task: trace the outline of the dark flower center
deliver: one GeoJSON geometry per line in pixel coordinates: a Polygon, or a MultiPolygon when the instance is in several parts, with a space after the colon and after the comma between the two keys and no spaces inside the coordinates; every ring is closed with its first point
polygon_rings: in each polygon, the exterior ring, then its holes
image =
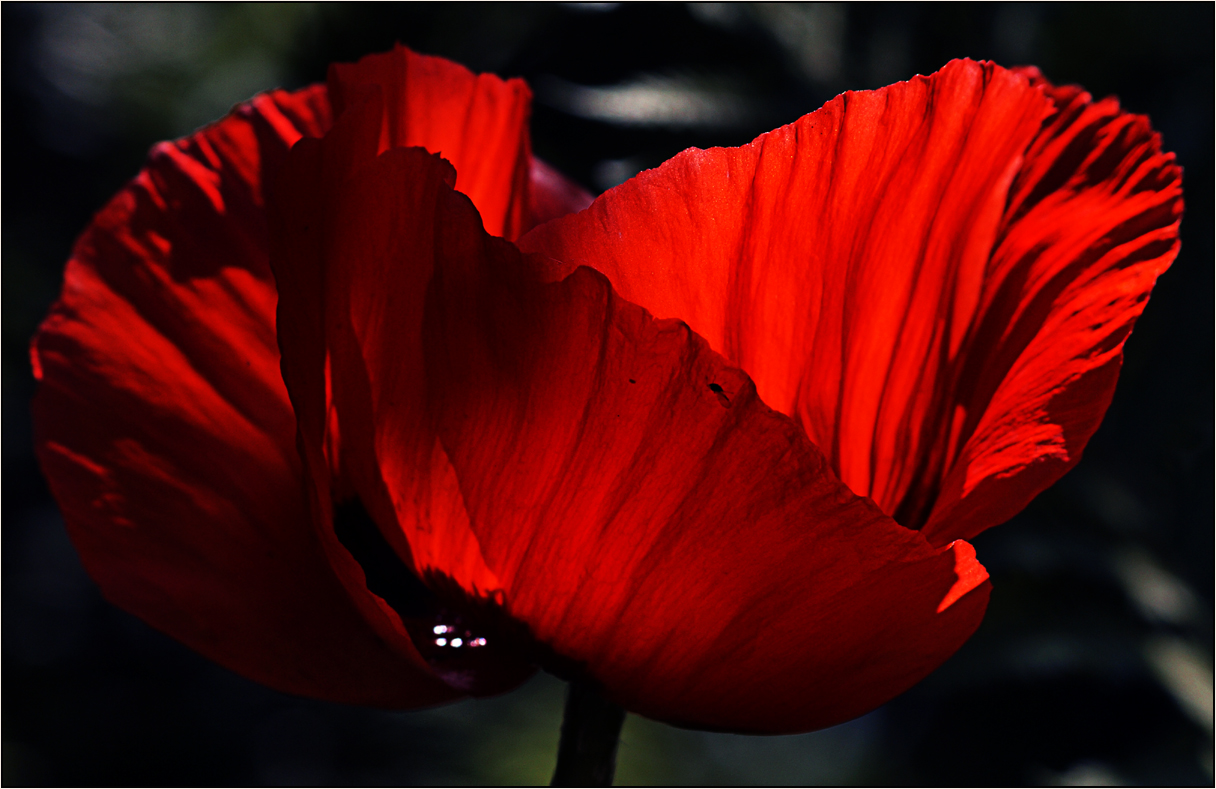
{"type": "Polygon", "coordinates": [[[385,601],[400,617],[416,649],[444,681],[456,688],[473,695],[493,694],[508,689],[532,671],[529,661],[522,656],[528,646],[519,643],[496,601],[470,600],[454,581],[439,575],[423,580],[399,557],[367,512],[361,501],[356,498],[335,505],[333,522],[335,535],[364,571],[368,590],[385,601]]]}

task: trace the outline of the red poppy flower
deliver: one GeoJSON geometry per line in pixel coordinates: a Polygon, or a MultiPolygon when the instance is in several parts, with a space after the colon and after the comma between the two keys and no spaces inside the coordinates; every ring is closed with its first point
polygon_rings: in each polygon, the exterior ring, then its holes
{"type": "Polygon", "coordinates": [[[596,683],[610,700],[654,718],[711,729],[783,733],[831,725],[867,711],[913,685],[962,645],[982,619],[990,584],[966,539],[1007,518],[1074,464],[1110,400],[1126,335],[1177,249],[1181,174],[1145,120],[1028,72],[965,61],[875,92],[850,93],[741,149],[691,150],[601,196],[589,209],[528,227],[578,206],[579,192],[528,155],[526,88],[401,50],[331,70],[329,88],[262,96],[190,139],[155,149],[147,169],[95,219],[69,263],[63,295],[34,341],[38,453],[86,566],[110,599],[226,666],[285,691],[344,701],[405,708],[509,688],[537,665],[596,683]]]}

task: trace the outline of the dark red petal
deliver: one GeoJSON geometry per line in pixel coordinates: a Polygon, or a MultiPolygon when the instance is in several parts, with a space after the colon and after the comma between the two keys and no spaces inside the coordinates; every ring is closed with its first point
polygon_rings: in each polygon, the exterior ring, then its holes
{"type": "Polygon", "coordinates": [[[67,267],[63,292],[33,341],[32,360],[40,384],[33,407],[38,455],[82,560],[108,599],[216,661],[250,678],[285,691],[328,699],[382,705],[430,704],[454,695],[420,668],[384,645],[338,581],[313,530],[296,441],[296,422],[280,375],[274,316],[276,293],[267,259],[262,180],[291,144],[328,126],[328,107],[322,87],[291,94],[277,92],[258,97],[218,123],[184,140],[154,147],[146,169],[102,210],[81,238],[67,267]]]}
{"type": "Polygon", "coordinates": [[[379,148],[418,146],[443,156],[457,168],[457,188],[470,197],[480,212],[486,229],[492,234],[514,239],[535,224],[528,214],[531,153],[529,130],[531,92],[522,79],[503,80],[491,74],[475,75],[463,66],[441,58],[418,54],[398,44],[391,52],[366,56],[355,64],[334,64],[329,71],[329,91],[337,117],[356,96],[365,94],[369,88],[379,88],[384,98],[379,148]]]}
{"type": "Polygon", "coordinates": [[[691,151],[603,195],[588,211],[537,228],[520,246],[566,262],[547,273],[558,278],[578,263],[606,273],[623,296],[664,317],[680,317],[754,377],[763,399],[798,420],[854,492],[868,495],[903,524],[920,528],[930,519],[971,524],[965,531],[930,529],[936,545],[977,531],[1012,514],[1067,467],[1051,457],[1075,456],[1106,408],[1117,348],[1161,267],[1171,256],[1174,189],[1144,121],[1119,121],[1101,140],[1092,134],[1073,135],[1064,170],[1084,161],[1110,175],[1101,188],[1042,161],[1060,155],[1044,137],[1054,109],[1043,88],[995,65],[956,60],[935,74],[871,92],[845,94],[800,120],[738,149],[691,151]],[[1121,267],[1116,247],[1147,263],[1112,279],[1098,272],[1121,267]],[[1020,482],[990,487],[998,476],[1026,471],[1020,482]],[[1083,303],[1108,304],[1107,311],[1072,312],[1083,303]],[[967,506],[949,515],[960,496],[971,497],[967,506]],[[1014,335],[1002,335],[1008,320],[1019,321],[1014,335]],[[1088,330],[1091,321],[1106,322],[1109,329],[1088,330]],[[1032,335],[1047,343],[1028,350],[1032,335]],[[1025,279],[1032,270],[1049,280],[1025,279]]]}
{"type": "Polygon", "coordinates": [[[1052,87],[1034,70],[1025,70],[1035,85],[1042,85],[1057,106],[1028,149],[1013,185],[985,278],[968,357],[960,372],[956,399],[966,409],[945,446],[948,470],[925,531],[935,544],[973,535],[1012,516],[1076,463],[1111,400],[1122,359],[1122,348],[1156,281],[1177,255],[1182,211],[1181,171],[1172,153],[1165,153],[1147,118],[1123,112],[1113,97],[1096,103],[1080,87],[1052,87]]]}
{"type": "MultiPolygon", "coordinates": [[[[430,163],[424,167],[393,166],[401,160],[387,154],[376,158],[380,96],[348,107],[329,135],[320,141],[307,141],[293,148],[270,207],[273,232],[272,261],[280,284],[279,325],[284,377],[300,418],[301,442],[317,484],[320,530],[328,544],[337,545],[327,514],[343,497],[358,497],[395,551],[419,575],[441,591],[453,583],[470,598],[445,601],[452,606],[492,604],[502,586],[485,566],[467,524],[458,488],[424,411],[426,384],[420,340],[423,305],[432,270],[417,250],[436,221],[435,180],[449,189],[456,176],[449,166],[415,148],[408,150],[430,163]],[[350,490],[331,494],[326,485],[332,468],[350,490]]],[[[479,696],[515,687],[535,669],[503,652],[496,638],[492,644],[454,665],[441,654],[427,653],[434,670],[455,686],[479,696]]],[[[411,642],[424,649],[434,640],[430,623],[404,621],[385,607],[383,617],[364,611],[386,640],[404,650],[411,642]]],[[[338,572],[354,593],[365,583],[362,572],[353,565],[338,572]]]]}
{"type": "Polygon", "coordinates": [[[336,250],[366,239],[340,262],[351,299],[347,309],[367,374],[374,452],[416,562],[458,581],[468,594],[491,598],[556,654],[552,666],[599,680],[610,697],[637,712],[690,725],[746,731],[796,731],[831,725],[867,711],[909,687],[956,650],[980,622],[988,594],[987,576],[963,541],[940,551],[843,487],[797,424],[761,404],[750,381],[680,322],[658,321],[616,295],[603,277],[586,268],[548,286],[529,279],[515,247],[483,233],[470,201],[445,186],[442,164],[414,149],[386,152],[345,190],[337,213],[350,228],[336,250]]]}

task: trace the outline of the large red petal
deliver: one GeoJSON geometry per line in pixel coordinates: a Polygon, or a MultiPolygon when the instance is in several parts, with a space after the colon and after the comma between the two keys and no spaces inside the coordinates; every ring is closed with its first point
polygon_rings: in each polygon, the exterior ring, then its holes
{"type": "Polygon", "coordinates": [[[554,285],[532,281],[514,246],[483,233],[471,203],[445,185],[442,164],[416,150],[382,154],[343,194],[347,241],[371,238],[339,265],[349,268],[350,315],[370,386],[374,451],[416,563],[458,581],[469,597],[482,596],[520,622],[550,651],[551,667],[601,681],[610,697],[635,711],[684,724],[745,731],[797,731],[830,725],[862,713],[908,688],[952,653],[978,625],[988,597],[987,576],[963,541],[941,551],[847,490],[797,424],[761,404],[750,381],[681,323],[657,320],[617,296],[603,277],[583,268],[554,285]]]}
{"type": "Polygon", "coordinates": [[[679,317],[753,377],[764,400],[797,419],[855,493],[871,496],[887,513],[894,513],[909,489],[920,481],[918,459],[929,439],[920,428],[941,397],[940,386],[974,315],[983,272],[1019,158],[1050,106],[1022,77],[992,66],[957,60],[938,73],[876,91],[844,94],[814,113],[738,149],[691,150],[603,195],[589,211],[543,226],[523,240],[524,248],[605,272],[624,297],[663,317],[679,317]]]}
{"type": "MultiPolygon", "coordinates": [[[[1171,258],[1177,193],[1145,121],[1123,116],[1099,136],[1097,115],[1069,134],[1043,87],[994,65],[955,60],[937,73],[876,91],[846,94],[800,120],[739,149],[690,151],[602,196],[589,211],[537,228],[520,245],[564,262],[548,273],[559,278],[576,263],[605,272],[624,296],[665,317],[680,317],[754,377],[764,399],[800,422],[853,491],[870,496],[903,524],[920,528],[933,516],[935,544],[975,532],[1014,513],[1069,466],[1105,411],[1121,341],[1160,269],[1171,258]],[[1076,311],[1084,304],[1106,304],[1105,310],[1076,311]]],[[[1098,114],[1113,120],[1118,110],[1109,105],[1098,114]]]]}
{"type": "Polygon", "coordinates": [[[1181,171],[1145,118],[1123,112],[1112,97],[1097,103],[1078,87],[1055,88],[1029,68],[1031,81],[1044,87],[1057,106],[1027,151],[1013,185],[985,278],[968,355],[958,374],[958,421],[943,443],[947,471],[925,531],[937,544],[973,535],[1012,516],[1032,498],[1076,464],[1111,400],[1122,358],[1122,348],[1156,281],[1177,255],[1182,209],[1181,171]]]}
{"type": "Polygon", "coordinates": [[[515,239],[535,223],[530,216],[529,186],[532,179],[529,127],[531,92],[522,79],[505,80],[490,74],[475,75],[465,67],[439,57],[421,55],[399,45],[390,52],[365,57],[355,64],[335,64],[330,68],[329,89],[336,116],[370,87],[379,87],[384,98],[379,150],[395,147],[418,146],[443,156],[456,167],[458,188],[473,200],[489,233],[515,239]]]}
{"type": "Polygon", "coordinates": [[[454,695],[380,640],[341,584],[313,530],[296,441],[296,420],[279,372],[275,325],[276,292],[268,262],[261,182],[301,136],[318,136],[330,122],[323,87],[292,94],[278,92],[258,97],[227,118],[180,142],[156,146],[144,171],[103,209],[78,242],[66,271],[63,293],[33,341],[32,360],[40,385],[33,405],[38,455],[84,564],[110,600],[203,654],[246,676],[285,691],[347,702],[404,706],[436,702],[454,695]]]}

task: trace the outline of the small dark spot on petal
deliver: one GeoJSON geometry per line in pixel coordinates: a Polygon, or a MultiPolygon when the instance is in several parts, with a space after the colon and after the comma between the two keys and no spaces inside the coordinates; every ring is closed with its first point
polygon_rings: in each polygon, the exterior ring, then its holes
{"type": "Polygon", "coordinates": [[[636,380],[631,378],[627,380],[629,380],[629,383],[634,384],[636,383],[636,380]]]}
{"type": "Polygon", "coordinates": [[[709,383],[708,387],[716,396],[720,404],[724,407],[729,408],[730,406],[730,402],[729,398],[725,393],[722,387],[716,383],[709,383]]]}

